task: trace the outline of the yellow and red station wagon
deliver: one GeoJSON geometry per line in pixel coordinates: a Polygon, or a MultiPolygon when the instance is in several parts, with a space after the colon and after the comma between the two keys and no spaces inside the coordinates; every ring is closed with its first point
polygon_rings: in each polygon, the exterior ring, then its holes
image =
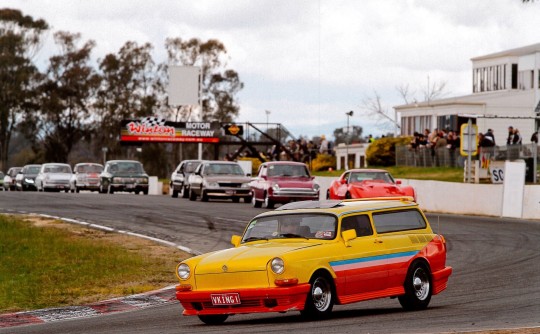
{"type": "Polygon", "coordinates": [[[176,274],[180,282],[176,289],[176,296],[184,308],[183,315],[196,315],[206,324],[218,324],[224,322],[229,315],[250,313],[300,311],[304,317],[323,318],[329,316],[334,306],[379,298],[396,297],[405,310],[426,309],[432,296],[445,290],[453,268],[446,266],[446,243],[444,237],[433,232],[424,214],[411,197],[348,200],[305,201],[287,204],[275,210],[259,214],[250,221],[242,236],[233,236],[231,240],[234,247],[193,257],[178,264],[176,274]]]}

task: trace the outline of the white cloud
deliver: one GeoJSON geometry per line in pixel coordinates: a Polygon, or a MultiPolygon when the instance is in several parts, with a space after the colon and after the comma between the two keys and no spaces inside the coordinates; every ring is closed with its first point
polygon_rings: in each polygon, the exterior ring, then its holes
{"type": "MultiPolygon", "coordinates": [[[[524,4],[519,0],[477,1],[462,0],[450,1],[415,0],[319,0],[238,0],[232,1],[210,0],[151,1],[137,0],[94,1],[72,0],[4,0],[2,6],[21,9],[25,14],[45,19],[54,29],[82,33],[83,40],[92,39],[98,42],[93,56],[100,58],[108,53],[115,52],[128,40],[153,43],[156,61],[163,61],[165,56],[163,45],[166,37],[199,38],[203,40],[214,38],[223,42],[228,51],[229,67],[237,71],[246,86],[239,96],[241,107],[239,120],[264,123],[267,119],[264,110],[271,110],[270,122],[280,122],[299,135],[331,135],[335,127],[345,126],[346,118],[344,113],[349,110],[358,111],[351,121],[366,128],[364,133],[382,134],[388,131],[375,126],[373,119],[361,115],[361,101],[377,92],[383,100],[385,108],[393,115],[392,106],[403,103],[395,87],[404,83],[419,92],[427,85],[428,76],[432,82],[445,82],[451,96],[471,93],[471,58],[516,47],[538,43],[540,3],[524,4]]],[[[41,54],[50,54],[53,50],[50,40],[41,54]]]]}

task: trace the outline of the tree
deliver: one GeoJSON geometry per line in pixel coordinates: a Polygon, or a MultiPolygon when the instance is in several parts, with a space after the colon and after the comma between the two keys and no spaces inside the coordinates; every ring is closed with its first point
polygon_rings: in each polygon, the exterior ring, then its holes
{"type": "Polygon", "coordinates": [[[67,32],[58,32],[54,34],[56,44],[60,47],[60,53],[50,58],[44,81],[40,86],[40,110],[28,116],[25,121],[26,127],[26,132],[32,140],[41,143],[45,161],[67,162],[70,153],[74,145],[87,136],[93,123],[89,118],[91,102],[101,79],[89,63],[91,52],[95,45],[94,41],[87,41],[79,49],[77,45],[80,39],[80,34],[74,34],[67,32]]]}
{"type": "Polygon", "coordinates": [[[160,107],[160,100],[163,93],[163,86],[156,66],[151,55],[152,46],[149,42],[141,46],[135,42],[129,41],[122,46],[117,54],[109,54],[98,64],[103,79],[97,95],[97,99],[94,105],[97,115],[97,125],[95,133],[95,149],[101,151],[102,146],[108,148],[110,157],[120,156],[121,148],[119,144],[119,138],[122,120],[153,115],[160,107]]]}
{"type": "MultiPolygon", "coordinates": [[[[199,66],[201,69],[201,103],[202,109],[198,117],[194,116],[192,107],[184,107],[178,110],[182,119],[187,120],[196,119],[202,121],[208,121],[231,122],[238,114],[239,110],[239,106],[236,99],[236,94],[243,88],[243,84],[240,80],[237,72],[230,69],[224,69],[225,64],[223,58],[227,52],[224,45],[217,40],[211,39],[205,42],[195,38],[185,41],[180,38],[168,38],[165,44],[168,54],[168,64],[186,66],[199,66]]],[[[164,70],[167,70],[167,66],[164,66],[164,70]]]]}
{"type": "Polygon", "coordinates": [[[335,144],[336,146],[340,143],[344,143],[348,144],[356,142],[357,143],[361,143],[365,141],[362,138],[362,134],[363,130],[362,127],[358,126],[350,126],[351,130],[349,134],[343,129],[345,128],[338,128],[334,130],[335,144]]]}
{"type": "Polygon", "coordinates": [[[42,34],[48,29],[48,24],[42,19],[35,20],[30,16],[24,16],[20,10],[4,8],[0,10],[0,170],[7,168],[9,147],[11,136],[21,118],[21,114],[31,106],[30,100],[35,93],[36,82],[39,77],[39,72],[32,62],[32,58],[39,48],[42,34]]]}

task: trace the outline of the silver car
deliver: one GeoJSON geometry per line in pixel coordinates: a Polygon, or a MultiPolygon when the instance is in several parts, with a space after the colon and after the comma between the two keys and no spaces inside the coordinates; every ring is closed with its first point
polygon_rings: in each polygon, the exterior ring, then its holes
{"type": "Polygon", "coordinates": [[[61,163],[46,163],[42,165],[40,170],[35,180],[35,184],[38,191],[62,191],[69,192],[70,188],[70,184],[69,184],[72,174],[72,170],[69,164],[61,163]]]}
{"type": "Polygon", "coordinates": [[[3,186],[4,190],[16,190],[16,178],[17,174],[21,171],[22,167],[11,167],[7,172],[4,177],[3,180],[3,186]]]}
{"type": "Polygon", "coordinates": [[[220,161],[206,161],[201,164],[189,178],[190,191],[189,194],[189,199],[194,202],[199,195],[202,201],[207,201],[211,198],[231,199],[235,202],[239,202],[240,198],[244,198],[244,202],[251,202],[250,173],[246,174],[240,165],[236,162],[220,161]]]}
{"type": "Polygon", "coordinates": [[[202,161],[200,160],[184,160],[180,162],[180,163],[172,174],[170,182],[171,196],[176,199],[180,193],[183,198],[188,198],[189,194],[189,182],[188,184],[189,177],[196,169],[202,161]]]}
{"type": "Polygon", "coordinates": [[[79,163],[74,166],[73,170],[73,174],[70,180],[70,188],[71,192],[75,192],[79,193],[81,189],[82,190],[99,191],[100,181],[100,175],[103,170],[103,165],[96,163],[79,163]]]}

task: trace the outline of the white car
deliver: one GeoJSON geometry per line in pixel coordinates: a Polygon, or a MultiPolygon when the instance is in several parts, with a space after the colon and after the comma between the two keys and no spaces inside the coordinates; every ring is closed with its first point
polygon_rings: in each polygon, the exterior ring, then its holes
{"type": "Polygon", "coordinates": [[[70,188],[70,180],[72,176],[72,170],[69,164],[61,163],[47,163],[42,165],[40,171],[37,176],[35,180],[35,184],[38,191],[62,191],[69,192],[70,188]]]}
{"type": "Polygon", "coordinates": [[[3,186],[4,190],[16,190],[16,175],[21,171],[22,167],[11,167],[7,172],[4,177],[3,182],[3,186]]]}
{"type": "Polygon", "coordinates": [[[96,163],[79,163],[74,166],[73,170],[73,174],[70,181],[70,188],[71,192],[75,192],[79,193],[80,190],[99,191],[100,181],[100,174],[103,170],[103,165],[96,163]]]}

